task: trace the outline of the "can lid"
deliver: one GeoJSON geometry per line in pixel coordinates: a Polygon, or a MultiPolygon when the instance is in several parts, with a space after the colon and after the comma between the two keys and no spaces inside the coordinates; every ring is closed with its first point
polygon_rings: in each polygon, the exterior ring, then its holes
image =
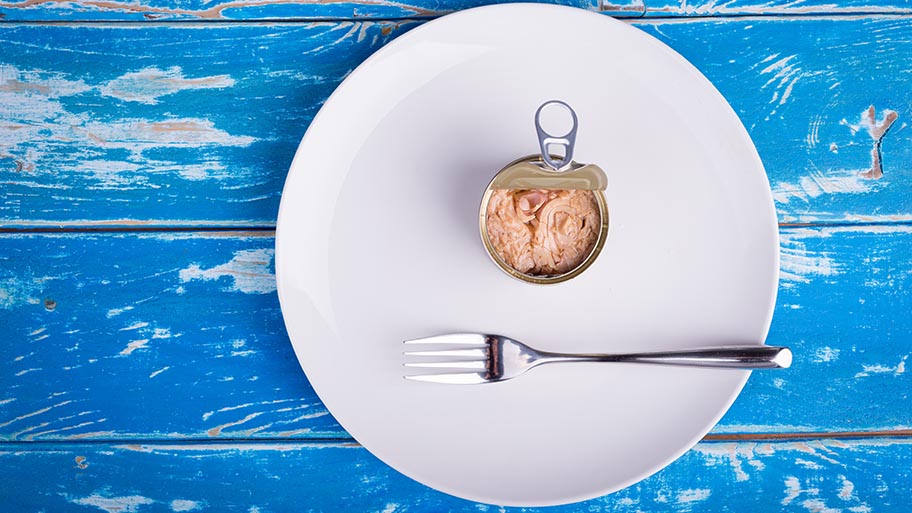
{"type": "Polygon", "coordinates": [[[558,190],[599,190],[603,191],[607,188],[608,180],[606,175],[601,168],[593,164],[579,164],[575,162],[571,162],[569,170],[556,172],[545,165],[536,157],[528,157],[508,166],[495,177],[491,184],[491,189],[535,189],[558,190]]]}
{"type": "Polygon", "coordinates": [[[541,155],[523,158],[514,162],[501,171],[491,183],[491,188],[498,189],[605,190],[607,186],[607,177],[603,170],[594,164],[582,164],[575,162],[573,158],[578,122],[577,114],[567,103],[559,100],[551,100],[544,103],[537,109],[534,119],[541,155]],[[542,114],[546,109],[569,116],[569,129],[562,135],[556,136],[546,131],[542,124],[542,114]],[[553,153],[556,149],[563,155],[553,153]],[[550,107],[558,107],[558,109],[547,109],[550,107]]]}

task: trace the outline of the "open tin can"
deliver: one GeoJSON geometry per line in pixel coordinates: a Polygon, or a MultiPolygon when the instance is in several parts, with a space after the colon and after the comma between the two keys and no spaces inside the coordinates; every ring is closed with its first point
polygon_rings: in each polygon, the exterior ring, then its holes
{"type": "Polygon", "coordinates": [[[516,279],[535,284],[552,284],[564,282],[581,274],[597,259],[608,235],[609,217],[604,191],[607,186],[607,177],[602,169],[594,164],[583,164],[572,161],[578,122],[576,114],[567,103],[552,99],[541,105],[534,116],[541,154],[517,159],[498,172],[485,190],[479,212],[481,238],[487,252],[500,269],[516,279]],[[553,136],[543,129],[541,121],[543,110],[559,106],[573,119],[569,131],[561,136],[553,136]]]}

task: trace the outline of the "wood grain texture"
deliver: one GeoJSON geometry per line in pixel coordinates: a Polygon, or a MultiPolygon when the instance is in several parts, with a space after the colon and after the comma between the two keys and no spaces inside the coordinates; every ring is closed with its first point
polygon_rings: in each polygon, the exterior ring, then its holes
{"type": "Polygon", "coordinates": [[[230,444],[45,444],[22,451],[18,445],[0,447],[0,477],[8,488],[4,504],[16,511],[90,511],[123,512],[238,511],[247,512],[294,511],[304,508],[308,511],[437,512],[553,511],[558,512],[735,512],[750,511],[887,513],[908,511],[908,499],[912,494],[912,440],[881,439],[877,440],[820,440],[762,443],[702,443],[656,475],[620,492],[579,504],[545,509],[515,508],[501,509],[453,498],[420,485],[387,467],[360,447],[343,444],[262,443],[230,444]]]}
{"type": "Polygon", "coordinates": [[[765,2],[753,0],[733,0],[727,1],[705,0],[700,1],[676,0],[646,0],[645,17],[713,17],[736,16],[796,16],[819,15],[841,15],[906,14],[912,13],[912,3],[908,0],[888,0],[884,1],[848,0],[835,1],[823,0],[803,0],[783,2],[765,2]]]}
{"type": "Polygon", "coordinates": [[[342,78],[388,38],[414,24],[351,22],[273,26],[114,27],[0,26],[0,89],[0,180],[4,195],[0,215],[14,220],[121,220],[127,226],[152,219],[177,220],[259,221],[274,219],[286,168],[309,121],[342,78]]]}
{"type": "Polygon", "coordinates": [[[14,367],[0,373],[0,438],[9,439],[143,437],[296,436],[345,436],[317,398],[302,373],[286,336],[275,291],[272,234],[214,234],[5,236],[0,241],[0,325],[12,330],[11,343],[2,345],[0,360],[14,367]]]}
{"type": "MultiPolygon", "coordinates": [[[[0,345],[0,440],[283,438],[347,437],[322,405],[300,370],[283,327],[273,276],[273,240],[270,233],[251,233],[141,234],[53,234],[0,236],[0,321],[9,343],[0,345]]],[[[754,373],[738,401],[715,429],[715,434],[900,430],[912,427],[912,373],[905,371],[910,354],[912,266],[912,225],[789,229],[782,232],[782,281],[769,343],[791,345],[797,357],[790,371],[754,373]]]]}
{"type": "Polygon", "coordinates": [[[802,20],[787,19],[758,22],[754,20],[723,21],[712,23],[641,22],[638,26],[678,51],[708,77],[731,104],[750,133],[767,170],[781,223],[909,221],[912,217],[912,196],[908,192],[912,179],[912,132],[909,128],[911,77],[894,59],[911,51],[912,19],[865,18],[856,20],[828,19],[802,20]],[[877,179],[875,169],[884,171],[877,179]]]}
{"type": "MultiPolygon", "coordinates": [[[[6,21],[232,21],[242,20],[301,21],[432,18],[465,9],[492,4],[510,3],[514,0],[436,0],[428,1],[362,0],[220,0],[216,1],[194,0],[147,0],[140,2],[125,0],[82,0],[71,2],[60,0],[0,0],[0,17],[6,21]]],[[[534,0],[538,3],[556,3],[596,11],[603,11],[615,16],[641,16],[646,8],[641,0],[561,0],[534,0]]]]}
{"type": "MultiPolygon", "coordinates": [[[[418,22],[348,22],[286,25],[46,26],[0,25],[0,131],[0,181],[5,199],[0,205],[0,227],[114,225],[258,226],[274,224],[282,185],[297,144],[320,105],[345,75],[388,40],[416,26],[418,22]]],[[[908,129],[912,77],[903,66],[912,58],[912,18],[870,18],[864,19],[738,20],[637,22],[638,26],[688,57],[724,94],[748,128],[766,165],[782,222],[887,222],[912,219],[912,130],[908,129]],[[897,116],[879,142],[870,133],[889,116],[897,116]],[[875,156],[884,174],[878,179],[862,176],[874,166],[875,156]],[[876,108],[872,122],[868,114],[871,105],[876,108]]]]}
{"type": "MultiPolygon", "coordinates": [[[[402,2],[389,0],[224,0],[212,2],[200,0],[146,0],[139,2],[124,0],[80,0],[72,2],[61,0],[1,0],[0,5],[0,20],[13,21],[147,21],[180,20],[222,21],[239,20],[317,20],[431,18],[469,8],[512,1],[469,0],[415,1],[402,2]]],[[[775,1],[739,0],[720,2],[709,0],[692,2],[682,0],[535,0],[540,3],[557,3],[602,12],[617,17],[717,16],[855,14],[891,13],[906,14],[912,12],[910,0],[848,0],[837,2],[823,0],[775,1]]]]}

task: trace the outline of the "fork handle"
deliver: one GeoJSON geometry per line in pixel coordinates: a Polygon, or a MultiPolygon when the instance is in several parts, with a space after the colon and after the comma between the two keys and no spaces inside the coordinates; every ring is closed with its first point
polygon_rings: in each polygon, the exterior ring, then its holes
{"type": "Polygon", "coordinates": [[[788,368],[792,361],[792,352],[786,347],[764,346],[751,345],[753,346],[728,346],[678,351],[619,354],[576,354],[542,353],[540,363],[565,362],[569,361],[592,362],[642,363],[681,366],[715,368],[746,369],[765,369],[788,368]]]}

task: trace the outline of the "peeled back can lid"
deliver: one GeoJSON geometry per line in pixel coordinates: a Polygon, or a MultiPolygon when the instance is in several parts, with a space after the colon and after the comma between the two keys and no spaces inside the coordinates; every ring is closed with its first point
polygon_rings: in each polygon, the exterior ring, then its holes
{"type": "Polygon", "coordinates": [[[567,103],[559,100],[552,100],[542,104],[535,113],[535,124],[541,153],[540,157],[525,157],[513,162],[499,172],[489,186],[494,189],[535,189],[558,190],[583,190],[602,191],[607,188],[607,176],[601,168],[594,164],[581,164],[573,161],[573,156],[578,123],[577,115],[567,103]],[[572,123],[568,132],[560,136],[549,134],[542,126],[542,115],[546,108],[554,106],[561,107],[570,115],[572,123]],[[563,156],[551,152],[555,149],[562,150],[563,156]]]}

